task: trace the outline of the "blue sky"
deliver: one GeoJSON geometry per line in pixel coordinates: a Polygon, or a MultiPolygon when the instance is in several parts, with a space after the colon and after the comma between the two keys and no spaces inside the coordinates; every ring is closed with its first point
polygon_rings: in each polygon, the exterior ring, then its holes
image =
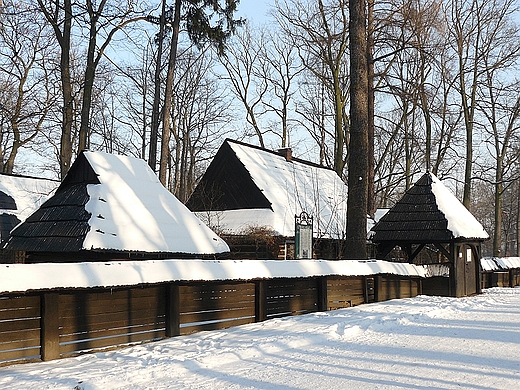
{"type": "Polygon", "coordinates": [[[268,19],[268,15],[267,15],[270,5],[274,4],[274,0],[241,0],[238,9],[238,16],[244,17],[254,24],[261,23],[267,19],[268,19]]]}

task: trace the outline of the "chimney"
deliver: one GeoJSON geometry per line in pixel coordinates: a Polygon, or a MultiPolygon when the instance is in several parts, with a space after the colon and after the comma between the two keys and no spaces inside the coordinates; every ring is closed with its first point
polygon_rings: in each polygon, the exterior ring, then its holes
{"type": "Polygon", "coordinates": [[[279,154],[285,158],[288,162],[292,161],[292,149],[290,148],[281,148],[283,149],[278,149],[278,154],[279,154]]]}

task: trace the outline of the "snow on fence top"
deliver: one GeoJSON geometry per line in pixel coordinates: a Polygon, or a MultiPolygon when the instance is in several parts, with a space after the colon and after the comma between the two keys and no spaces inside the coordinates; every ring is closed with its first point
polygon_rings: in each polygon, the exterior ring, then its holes
{"type": "Polygon", "coordinates": [[[382,274],[425,277],[424,269],[408,263],[394,263],[377,260],[348,260],[338,261],[316,260],[291,260],[287,261],[277,260],[151,260],[147,261],[63,263],[5,264],[0,265],[0,293],[66,288],[112,287],[175,281],[198,281],[245,280],[276,278],[293,278],[335,275],[340,276],[356,276],[382,274]]]}
{"type": "Polygon", "coordinates": [[[505,257],[503,258],[493,257],[489,258],[481,258],[481,264],[483,271],[496,271],[507,270],[511,269],[520,268],[520,257],[505,257]]]}

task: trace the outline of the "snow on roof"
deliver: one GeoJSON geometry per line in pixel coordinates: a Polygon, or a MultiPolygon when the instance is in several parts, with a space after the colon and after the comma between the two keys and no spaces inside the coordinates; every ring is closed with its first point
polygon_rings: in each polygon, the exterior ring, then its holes
{"type": "Polygon", "coordinates": [[[14,199],[16,205],[16,209],[4,208],[0,208],[0,213],[6,213],[14,215],[21,221],[25,220],[28,216],[34,212],[45,200],[49,198],[59,185],[60,183],[57,181],[47,179],[10,175],[0,174],[0,191],[14,199]]]}
{"type": "Polygon", "coordinates": [[[109,287],[177,281],[251,280],[255,279],[308,277],[332,275],[349,276],[356,276],[380,274],[389,274],[425,277],[423,268],[407,263],[395,263],[378,260],[348,260],[338,261],[316,260],[151,260],[147,261],[62,263],[17,264],[0,264],[0,293],[9,292],[20,292],[32,290],[63,288],[78,288],[109,287]]]}
{"type": "MultiPolygon", "coordinates": [[[[253,181],[271,203],[272,210],[261,212],[255,211],[253,222],[259,226],[265,226],[284,236],[294,236],[294,217],[304,211],[313,216],[314,220],[314,237],[337,238],[344,238],[346,225],[347,187],[335,171],[296,160],[288,161],[281,155],[242,144],[230,142],[230,146],[249,172],[253,181]]],[[[244,210],[242,215],[235,211],[227,211],[219,212],[222,218],[221,226],[226,230],[237,233],[243,228],[244,221],[253,215],[250,211],[244,210]]]]}
{"type": "Polygon", "coordinates": [[[481,259],[481,266],[484,271],[494,271],[507,270],[511,269],[520,268],[520,257],[505,257],[501,258],[497,257],[487,257],[481,259]]]}
{"type": "Polygon", "coordinates": [[[90,199],[84,207],[91,215],[89,223],[91,227],[84,240],[83,249],[90,249],[201,254],[221,253],[229,251],[229,247],[221,238],[205,225],[159,182],[157,177],[144,160],[98,152],[85,151],[84,155],[98,177],[100,184],[88,184],[87,189],[90,199]]]}
{"type": "Polygon", "coordinates": [[[436,199],[437,205],[439,209],[445,216],[448,222],[448,228],[453,234],[454,238],[461,238],[459,237],[469,238],[488,239],[489,236],[482,226],[477,220],[456,197],[434,174],[430,173],[432,181],[431,187],[436,199]]]}
{"type": "Polygon", "coordinates": [[[500,268],[494,260],[495,259],[489,258],[481,258],[480,261],[481,267],[483,271],[495,271],[500,270],[500,268]]]}

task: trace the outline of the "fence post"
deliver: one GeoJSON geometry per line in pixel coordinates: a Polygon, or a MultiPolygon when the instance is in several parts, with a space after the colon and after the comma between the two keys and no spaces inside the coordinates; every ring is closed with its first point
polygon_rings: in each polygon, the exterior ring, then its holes
{"type": "Polygon", "coordinates": [[[267,305],[266,284],[266,280],[256,280],[255,283],[255,322],[259,322],[267,320],[267,310],[266,303],[267,305]]]}
{"type": "Polygon", "coordinates": [[[180,289],[178,284],[172,283],[168,283],[166,287],[166,337],[172,337],[180,335],[180,289]]]}
{"type": "Polygon", "coordinates": [[[55,292],[50,293],[43,293],[41,296],[41,360],[46,361],[60,358],[59,337],[59,294],[55,292]]]}
{"type": "Polygon", "coordinates": [[[375,275],[374,278],[374,300],[375,302],[379,302],[383,301],[382,295],[383,296],[382,277],[381,275],[375,275]]]}
{"type": "Polygon", "coordinates": [[[328,280],[327,276],[320,276],[322,277],[317,277],[317,309],[319,311],[327,311],[328,309],[328,285],[327,280],[328,280]]]}

